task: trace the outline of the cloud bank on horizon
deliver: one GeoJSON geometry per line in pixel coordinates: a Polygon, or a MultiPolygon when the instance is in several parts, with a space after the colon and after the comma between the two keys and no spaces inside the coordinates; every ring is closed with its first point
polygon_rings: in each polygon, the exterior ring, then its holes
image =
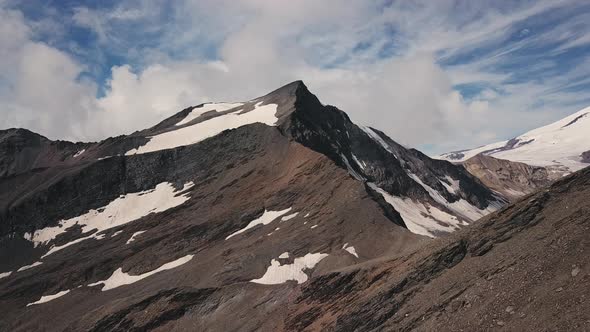
{"type": "Polygon", "coordinates": [[[565,116],[590,104],[590,4],[586,1],[415,1],[311,0],[289,1],[248,0],[106,1],[97,6],[95,1],[32,1],[0,0],[0,128],[25,127],[54,139],[97,140],[149,127],[185,107],[211,101],[241,101],[259,96],[293,80],[302,79],[322,102],[335,105],[348,113],[355,122],[379,128],[401,143],[435,153],[475,146],[512,137],[565,116]]]}

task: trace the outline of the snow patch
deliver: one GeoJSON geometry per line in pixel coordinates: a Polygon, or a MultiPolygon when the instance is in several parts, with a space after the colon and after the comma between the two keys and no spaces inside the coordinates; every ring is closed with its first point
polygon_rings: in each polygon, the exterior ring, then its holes
{"type": "Polygon", "coordinates": [[[283,259],[289,258],[289,253],[287,252],[282,253],[279,257],[278,255],[278,258],[283,259]]]}
{"type": "Polygon", "coordinates": [[[323,259],[328,256],[328,254],[318,253],[308,253],[306,256],[295,258],[292,264],[281,265],[280,262],[275,259],[271,259],[271,264],[265,273],[261,278],[251,280],[251,282],[261,284],[271,285],[284,283],[290,280],[294,280],[300,284],[305,282],[308,280],[308,276],[303,270],[312,269],[323,259]]]}
{"type": "Polygon", "coordinates": [[[365,162],[361,160],[359,160],[353,153],[352,155],[353,159],[362,170],[365,170],[366,166],[367,166],[365,162]]]}
{"type": "Polygon", "coordinates": [[[341,154],[341,157],[347,168],[349,173],[356,179],[360,181],[364,181],[364,177],[356,172],[351,166],[348,160],[345,155],[341,154]]]}
{"type": "Polygon", "coordinates": [[[436,202],[444,206],[455,213],[469,220],[474,221],[490,213],[495,211],[501,207],[501,203],[495,204],[490,204],[487,208],[482,210],[463,199],[460,199],[454,202],[450,203],[437,191],[433,188],[424,183],[419,177],[412,173],[408,171],[408,176],[422,186],[436,202]]]}
{"type": "Polygon", "coordinates": [[[6,272],[0,273],[0,279],[5,278],[11,275],[12,273],[12,271],[10,271],[6,272]]]}
{"type": "Polygon", "coordinates": [[[88,287],[96,286],[103,283],[102,291],[106,291],[112,289],[125,285],[131,284],[139,281],[157,273],[163,271],[172,269],[182,265],[188,262],[192,259],[194,255],[187,255],[183,257],[171,262],[165,264],[154,270],[135,276],[130,275],[124,272],[122,272],[122,268],[119,268],[113,272],[113,273],[108,279],[89,284],[88,287]]]}
{"type": "Polygon", "coordinates": [[[63,245],[57,246],[52,246],[49,251],[42,255],[42,259],[54,253],[62,250],[70,246],[81,242],[92,238],[99,239],[98,237],[93,234],[93,235],[88,236],[80,238],[77,239],[69,242],[63,245]]]}
{"type": "Polygon", "coordinates": [[[291,210],[291,206],[290,208],[284,210],[278,211],[271,211],[265,210],[263,214],[258,218],[252,221],[245,227],[227,236],[225,240],[227,240],[232,237],[236,235],[240,234],[258,225],[265,225],[269,224],[277,218],[287,213],[291,210]]]}
{"type": "Polygon", "coordinates": [[[75,158],[76,158],[83,154],[83,153],[87,150],[83,149],[79,151],[72,157],[75,158]]]}
{"type": "Polygon", "coordinates": [[[40,265],[43,264],[42,262],[38,261],[34,263],[29,265],[24,266],[18,269],[17,272],[19,272],[27,270],[40,265]]]}
{"type": "Polygon", "coordinates": [[[241,109],[231,113],[224,114],[196,124],[160,134],[147,138],[151,139],[144,145],[126,152],[125,155],[131,155],[140,154],[194,144],[199,142],[207,138],[215,136],[225,130],[234,129],[242,126],[259,122],[270,126],[274,126],[278,119],[275,114],[277,110],[277,104],[259,105],[263,102],[258,102],[252,111],[241,113],[241,109]]]}
{"type": "Polygon", "coordinates": [[[135,241],[135,238],[141,234],[147,232],[145,231],[139,231],[134,233],[133,233],[131,237],[130,237],[126,243],[126,244],[130,244],[130,243],[135,241]]]}
{"type": "Polygon", "coordinates": [[[182,120],[175,124],[175,126],[180,126],[186,124],[199,117],[203,114],[212,111],[221,112],[229,110],[233,108],[239,107],[243,105],[243,103],[209,103],[204,105],[201,107],[195,108],[182,120]]]}
{"type": "Polygon", "coordinates": [[[27,304],[27,307],[33,305],[45,303],[53,300],[63,296],[70,292],[70,290],[64,290],[66,291],[61,291],[57,293],[52,295],[42,296],[38,301],[31,303],[27,304]]]}
{"type": "Polygon", "coordinates": [[[447,174],[445,177],[446,181],[440,181],[441,184],[446,188],[449,193],[456,194],[460,191],[460,182],[459,180],[455,180],[449,176],[447,174]]]}
{"type": "Polygon", "coordinates": [[[310,229],[314,229],[314,228],[318,227],[318,225],[314,225],[310,227],[310,229]]]}
{"type": "Polygon", "coordinates": [[[414,233],[431,237],[436,237],[436,233],[443,232],[448,233],[458,229],[462,223],[456,217],[445,212],[433,206],[416,202],[409,198],[403,198],[391,195],[382,189],[372,183],[368,183],[370,187],[382,195],[387,202],[397,211],[399,212],[407,227],[410,231],[414,233]]]}
{"type": "Polygon", "coordinates": [[[345,243],[342,248],[343,249],[351,254],[357,258],[359,257],[354,247],[355,246],[348,246],[348,243],[345,243]]]}
{"type": "Polygon", "coordinates": [[[368,127],[361,126],[360,128],[371,138],[379,144],[387,151],[390,152],[397,160],[397,157],[387,142],[385,142],[381,136],[375,132],[372,128],[368,127]]]}
{"type": "Polygon", "coordinates": [[[111,238],[116,236],[124,232],[122,231],[124,230],[120,230],[111,235],[111,238]]]}
{"type": "Polygon", "coordinates": [[[285,216],[281,218],[281,221],[287,221],[291,219],[292,219],[298,215],[298,212],[295,212],[295,213],[285,216]]]}
{"type": "Polygon", "coordinates": [[[177,193],[187,190],[195,184],[191,182],[186,183],[182,189],[178,191],[173,187],[171,183],[164,182],[159,184],[153,189],[141,192],[122,195],[103,207],[96,210],[92,210],[80,216],[65,220],[61,220],[57,226],[48,227],[35,231],[32,235],[28,233],[24,233],[24,238],[33,242],[35,247],[41,244],[46,244],[75,225],[79,225],[82,229],[82,233],[87,233],[95,230],[94,234],[77,239],[60,246],[53,246],[51,250],[42,257],[44,257],[71,245],[92,238],[99,240],[104,238],[106,234],[97,234],[106,230],[123,225],[152,213],[159,213],[184,203],[190,198],[189,194],[177,195],[177,193]]]}

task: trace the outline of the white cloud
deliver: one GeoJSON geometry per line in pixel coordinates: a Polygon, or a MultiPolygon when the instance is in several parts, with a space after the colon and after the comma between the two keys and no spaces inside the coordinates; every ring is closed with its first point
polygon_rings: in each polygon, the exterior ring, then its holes
{"type": "MultiPolygon", "coordinates": [[[[353,120],[382,129],[396,140],[409,145],[434,144],[437,151],[477,145],[516,134],[574,111],[584,102],[583,94],[564,91],[567,86],[583,83],[583,75],[590,73],[588,66],[562,72],[562,78],[521,82],[514,80],[514,73],[497,68],[516,52],[532,45],[552,43],[558,51],[586,43],[583,32],[590,29],[583,19],[577,18],[547,31],[518,26],[525,20],[566,5],[574,7],[581,4],[567,1],[539,1],[523,3],[502,3],[496,7],[444,1],[399,1],[386,8],[365,1],[347,0],[273,2],[260,0],[175,1],[169,13],[161,15],[168,2],[127,0],[110,10],[75,9],[71,24],[91,29],[98,38],[98,53],[107,50],[127,58],[130,64],[113,67],[104,96],[96,97],[96,84],[79,79],[81,73],[89,69],[63,51],[35,41],[32,25],[16,11],[0,10],[0,51],[9,50],[1,60],[0,98],[7,111],[0,126],[25,126],[54,138],[97,139],[145,128],[188,106],[210,101],[239,101],[256,97],[296,79],[303,79],[324,103],[334,104],[351,115],[353,120]],[[467,99],[452,87],[457,84],[482,83],[484,89],[467,99]],[[475,50],[491,48],[477,58],[469,58],[458,65],[447,66],[440,63],[475,50]],[[513,33],[520,35],[522,40],[507,42],[513,33]],[[141,31],[150,37],[141,40],[141,31]],[[576,34],[566,34],[575,27],[576,34]]],[[[527,69],[548,72],[560,64],[546,59],[527,69]]]]}

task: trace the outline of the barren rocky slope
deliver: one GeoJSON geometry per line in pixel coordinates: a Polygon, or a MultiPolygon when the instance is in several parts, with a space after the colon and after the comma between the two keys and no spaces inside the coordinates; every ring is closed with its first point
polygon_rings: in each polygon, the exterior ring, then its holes
{"type": "Polygon", "coordinates": [[[584,331],[590,329],[590,256],[588,252],[590,245],[590,167],[556,182],[543,190],[484,218],[473,225],[446,238],[436,240],[410,255],[380,260],[314,278],[297,290],[289,307],[286,324],[288,330],[379,331],[477,331],[486,330],[521,331],[584,331]]]}

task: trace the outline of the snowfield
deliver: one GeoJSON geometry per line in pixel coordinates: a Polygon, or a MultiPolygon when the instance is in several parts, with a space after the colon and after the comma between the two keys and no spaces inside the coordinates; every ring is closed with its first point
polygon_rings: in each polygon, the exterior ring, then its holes
{"type": "MultiPolygon", "coordinates": [[[[408,173],[409,177],[422,186],[436,202],[446,207],[455,213],[468,219],[474,221],[490,213],[495,211],[501,207],[501,203],[499,201],[497,204],[488,206],[486,209],[482,210],[463,199],[450,203],[437,191],[433,188],[425,184],[419,177],[412,173],[408,173]]],[[[447,179],[451,179],[453,184],[449,186],[445,181],[439,181],[452,193],[456,193],[459,189],[459,181],[455,181],[447,176],[447,179]]]]}
{"type": "Polygon", "coordinates": [[[99,233],[112,228],[124,225],[152,213],[157,213],[165,211],[171,208],[182,204],[190,198],[189,193],[175,196],[180,192],[190,189],[194,185],[192,182],[186,183],[182,189],[176,190],[171,183],[165,182],[159,184],[153,189],[140,192],[123,195],[117,198],[104,207],[90,211],[80,216],[65,220],[60,221],[58,226],[48,227],[35,231],[32,235],[29,233],[24,233],[24,238],[33,242],[35,247],[41,244],[46,244],[54,239],[59,235],[64,233],[71,227],[78,224],[84,234],[95,230],[93,234],[74,240],[60,246],[53,246],[42,258],[47,256],[74,244],[93,238],[97,240],[104,238],[104,234],[99,233]]]}
{"type": "Polygon", "coordinates": [[[259,122],[270,126],[274,126],[278,119],[275,114],[277,110],[277,105],[273,104],[261,105],[260,101],[253,110],[243,113],[241,108],[233,112],[218,116],[199,123],[163,133],[155,136],[149,137],[150,140],[144,145],[126,152],[125,155],[132,155],[146,153],[194,144],[199,142],[207,138],[215,136],[225,130],[238,128],[242,126],[259,122]]]}
{"type": "Polygon", "coordinates": [[[369,182],[369,186],[382,195],[386,202],[390,204],[395,210],[399,212],[407,227],[410,231],[414,233],[431,237],[436,237],[438,233],[443,232],[448,233],[459,229],[459,225],[464,224],[455,217],[435,207],[415,201],[409,198],[403,198],[391,195],[374,184],[369,182]]]}
{"type": "Polygon", "coordinates": [[[313,268],[323,259],[328,256],[328,254],[316,253],[309,253],[304,256],[295,258],[292,264],[281,265],[280,262],[275,259],[271,259],[271,264],[267,269],[266,273],[260,278],[251,280],[251,282],[261,284],[270,285],[281,284],[293,279],[300,284],[305,282],[308,280],[308,276],[304,271],[304,270],[313,268]]]}
{"type": "Polygon", "coordinates": [[[540,128],[535,129],[515,138],[512,143],[516,142],[513,147],[508,145],[509,141],[498,142],[470,150],[446,153],[434,158],[457,162],[462,162],[480,153],[503,159],[520,162],[536,166],[547,166],[559,168],[571,171],[575,171],[590,165],[581,161],[581,153],[590,150],[590,106],[560,120],[540,128]]]}

